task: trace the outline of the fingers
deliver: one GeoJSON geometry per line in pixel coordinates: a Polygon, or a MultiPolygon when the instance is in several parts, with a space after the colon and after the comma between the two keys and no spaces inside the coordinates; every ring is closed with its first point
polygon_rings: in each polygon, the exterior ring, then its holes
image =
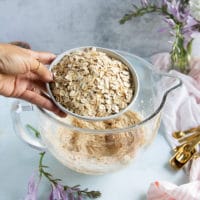
{"type": "Polygon", "coordinates": [[[16,78],[14,76],[8,75],[4,75],[0,74],[0,95],[2,95],[8,97],[12,96],[12,94],[14,90],[16,83],[16,78]]]}
{"type": "Polygon", "coordinates": [[[48,82],[53,81],[53,77],[51,72],[48,70],[46,66],[45,66],[39,61],[33,58],[32,58],[30,62],[30,71],[34,72],[35,74],[39,75],[39,76],[43,81],[48,82]]]}
{"type": "Polygon", "coordinates": [[[23,99],[46,109],[53,112],[61,117],[66,117],[66,114],[61,111],[47,96],[42,96],[39,91],[45,91],[45,85],[43,82],[39,81],[33,76],[30,79],[21,75],[21,76],[1,75],[0,73],[0,95],[2,95],[8,97],[13,97],[23,99]]]}
{"type": "Polygon", "coordinates": [[[27,73],[31,71],[39,75],[43,81],[47,82],[48,81],[52,81],[52,75],[44,64],[48,64],[52,62],[52,61],[55,57],[55,55],[51,53],[39,52],[34,51],[25,49],[23,48],[8,44],[0,44],[0,73],[5,74],[14,74],[14,75],[27,73]]]}
{"type": "Polygon", "coordinates": [[[28,86],[30,87],[26,89],[32,90],[32,88],[36,88],[40,91],[43,92],[47,92],[47,89],[45,83],[39,80],[32,80],[32,82],[30,86],[28,86]]]}
{"type": "Polygon", "coordinates": [[[53,53],[43,52],[38,52],[30,50],[27,50],[32,57],[44,64],[49,64],[55,59],[56,55],[52,54],[53,53]]]}
{"type": "Polygon", "coordinates": [[[59,108],[55,106],[51,100],[46,97],[42,96],[39,94],[33,91],[27,90],[21,95],[21,97],[20,98],[37,105],[38,106],[46,109],[53,112],[57,115],[61,117],[66,117],[66,114],[62,112],[59,108]]]}
{"type": "Polygon", "coordinates": [[[43,80],[48,82],[53,81],[53,77],[51,73],[44,64],[49,64],[54,60],[56,56],[54,54],[45,52],[38,52],[30,50],[27,50],[27,52],[31,55],[32,59],[31,71],[39,75],[43,80]]]}

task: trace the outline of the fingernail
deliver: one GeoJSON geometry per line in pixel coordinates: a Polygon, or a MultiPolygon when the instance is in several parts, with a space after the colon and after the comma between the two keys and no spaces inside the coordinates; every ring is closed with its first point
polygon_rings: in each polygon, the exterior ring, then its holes
{"type": "Polygon", "coordinates": [[[56,57],[56,55],[54,54],[51,55],[51,60],[54,60],[56,57]]]}
{"type": "Polygon", "coordinates": [[[53,73],[50,72],[49,78],[51,82],[52,81],[54,80],[53,77],[53,73]]]}
{"type": "Polygon", "coordinates": [[[61,111],[58,113],[59,116],[63,118],[68,116],[67,115],[67,114],[61,111]]]}

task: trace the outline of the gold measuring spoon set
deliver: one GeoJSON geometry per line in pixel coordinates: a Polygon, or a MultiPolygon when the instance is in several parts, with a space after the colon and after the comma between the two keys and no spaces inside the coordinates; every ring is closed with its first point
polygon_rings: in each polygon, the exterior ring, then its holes
{"type": "Polygon", "coordinates": [[[172,150],[175,152],[170,161],[169,160],[171,166],[176,169],[180,169],[187,163],[192,159],[196,158],[200,156],[200,154],[197,149],[198,145],[200,142],[200,126],[197,126],[199,127],[189,129],[185,131],[177,131],[172,134],[172,136],[176,139],[177,139],[180,144],[179,146],[172,150]]]}

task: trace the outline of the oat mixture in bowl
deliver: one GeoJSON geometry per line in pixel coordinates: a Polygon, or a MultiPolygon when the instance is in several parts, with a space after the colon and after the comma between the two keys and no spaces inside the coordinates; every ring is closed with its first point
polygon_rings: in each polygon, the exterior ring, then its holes
{"type": "MultiPolygon", "coordinates": [[[[73,130],[70,131],[64,127],[57,129],[53,135],[51,131],[47,131],[43,136],[43,140],[48,144],[52,144],[54,154],[63,164],[76,171],[81,173],[88,174],[102,174],[106,172],[111,172],[129,164],[140,148],[146,143],[145,132],[144,128],[140,127],[133,130],[121,132],[117,134],[112,134],[111,132],[106,134],[101,134],[100,132],[105,130],[118,129],[139,123],[141,120],[141,116],[131,111],[127,111],[119,117],[112,119],[104,121],[87,121],[76,118],[72,116],[68,116],[63,122],[71,124],[72,126],[85,130],[83,129],[94,131],[94,133],[90,133],[73,130]],[[96,131],[100,131],[99,134],[95,134],[96,131]]],[[[48,122],[42,125],[46,127],[49,126],[48,122]]]]}
{"type": "MultiPolygon", "coordinates": [[[[180,79],[170,74],[162,74],[154,71],[152,65],[143,59],[135,55],[120,51],[117,52],[125,57],[133,65],[138,77],[139,89],[133,105],[119,116],[108,120],[95,121],[83,120],[70,115],[65,118],[61,118],[53,113],[38,107],[33,108],[29,105],[24,105],[24,102],[15,102],[12,107],[12,112],[13,125],[16,132],[23,140],[31,146],[42,151],[49,151],[53,156],[67,167],[78,172],[89,174],[102,174],[115,171],[124,167],[130,162],[135,160],[136,154],[138,157],[140,151],[145,149],[154,139],[160,125],[161,114],[168,95],[182,84],[180,79]],[[33,126],[40,132],[41,138],[39,139],[35,138],[32,133],[27,132],[26,123],[33,125],[33,121],[29,122],[30,118],[26,116],[34,115],[36,123],[33,126]]],[[[54,65],[58,64],[55,61],[54,65]]]]}
{"type": "Polygon", "coordinates": [[[130,108],[133,104],[138,92],[138,84],[137,75],[133,67],[125,58],[113,51],[104,48],[86,47],[75,49],[66,52],[62,54],[51,64],[50,69],[54,76],[54,82],[48,84],[48,90],[54,102],[59,106],[61,110],[79,118],[91,120],[104,120],[119,116],[130,108]]]}

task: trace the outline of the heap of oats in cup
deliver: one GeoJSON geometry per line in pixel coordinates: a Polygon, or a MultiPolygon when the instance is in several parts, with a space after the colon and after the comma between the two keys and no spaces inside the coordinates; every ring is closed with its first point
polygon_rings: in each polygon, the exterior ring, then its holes
{"type": "Polygon", "coordinates": [[[63,108],[70,112],[80,116],[97,117],[106,117],[118,114],[127,108],[131,103],[136,91],[136,79],[129,67],[119,59],[113,57],[104,52],[93,47],[94,48],[86,48],[75,50],[65,55],[55,64],[51,68],[54,78],[54,82],[50,83],[49,87],[53,97],[54,101],[63,110],[63,108]]]}

